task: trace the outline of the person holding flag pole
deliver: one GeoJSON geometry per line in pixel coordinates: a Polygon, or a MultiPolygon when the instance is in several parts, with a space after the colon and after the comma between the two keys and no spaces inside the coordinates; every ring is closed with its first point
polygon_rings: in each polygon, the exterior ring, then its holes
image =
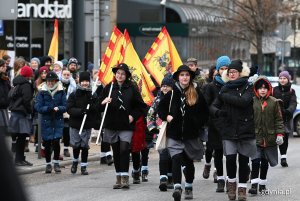
{"type": "Polygon", "coordinates": [[[103,111],[106,104],[108,104],[106,113],[103,126],[104,128],[103,141],[111,144],[113,151],[114,163],[117,181],[113,188],[116,189],[129,189],[129,161],[130,145],[136,120],[143,114],[143,110],[146,106],[136,86],[130,81],[131,73],[126,63],[122,63],[111,69],[113,70],[115,81],[106,85],[100,97],[101,107],[103,111]],[[111,96],[109,96],[109,91],[112,86],[111,96]]]}

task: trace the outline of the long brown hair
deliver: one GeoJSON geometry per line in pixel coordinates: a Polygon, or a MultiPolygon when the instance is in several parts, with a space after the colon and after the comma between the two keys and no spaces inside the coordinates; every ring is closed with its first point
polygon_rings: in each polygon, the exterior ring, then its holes
{"type": "Polygon", "coordinates": [[[190,83],[185,93],[187,100],[187,104],[190,106],[192,106],[196,104],[198,99],[198,94],[193,84],[194,83],[190,83]]]}

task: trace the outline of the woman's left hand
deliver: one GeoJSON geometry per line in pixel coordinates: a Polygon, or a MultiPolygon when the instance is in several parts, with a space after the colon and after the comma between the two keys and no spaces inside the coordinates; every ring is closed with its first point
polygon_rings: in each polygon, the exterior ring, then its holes
{"type": "Polygon", "coordinates": [[[129,117],[129,123],[132,123],[134,119],[130,114],[129,117]]]}
{"type": "Polygon", "coordinates": [[[168,115],[167,118],[167,122],[170,123],[173,119],[174,118],[170,115],[168,115]]]}

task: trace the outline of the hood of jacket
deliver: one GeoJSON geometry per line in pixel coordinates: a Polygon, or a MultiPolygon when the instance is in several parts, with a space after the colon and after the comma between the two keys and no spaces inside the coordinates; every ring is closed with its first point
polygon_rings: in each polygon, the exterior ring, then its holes
{"type": "MultiPolygon", "coordinates": [[[[40,90],[43,91],[48,91],[47,85],[46,82],[43,82],[40,86],[40,90]]],[[[60,91],[63,90],[63,86],[61,82],[59,81],[58,80],[58,85],[56,89],[56,91],[60,91]]]]}
{"type": "MultiPolygon", "coordinates": [[[[240,77],[249,77],[250,72],[250,68],[247,66],[243,66],[242,72],[240,73],[240,77]]],[[[222,79],[225,83],[229,81],[229,78],[227,72],[228,72],[228,68],[227,70],[224,70],[221,76],[222,79]]]]}
{"type": "Polygon", "coordinates": [[[28,80],[24,77],[20,75],[16,76],[13,80],[13,86],[20,85],[25,83],[29,83],[30,84],[29,80],[28,80]]]}
{"type": "Polygon", "coordinates": [[[265,97],[266,100],[271,94],[272,90],[272,86],[268,79],[267,78],[263,76],[259,76],[255,82],[253,86],[254,93],[257,98],[260,98],[260,96],[257,89],[256,90],[256,86],[258,82],[258,81],[263,80],[269,87],[269,89],[266,96],[265,97]]]}

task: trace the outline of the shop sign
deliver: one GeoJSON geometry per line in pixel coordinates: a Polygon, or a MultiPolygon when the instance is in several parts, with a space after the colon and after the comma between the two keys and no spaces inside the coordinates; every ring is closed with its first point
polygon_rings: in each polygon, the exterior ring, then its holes
{"type": "MultiPolygon", "coordinates": [[[[30,45],[29,41],[28,36],[16,36],[16,48],[29,48],[29,47],[33,49],[33,48],[40,49],[42,48],[42,44],[38,43],[31,43],[30,45]]],[[[14,47],[14,41],[13,36],[6,35],[5,38],[5,39],[7,42],[7,49],[13,49],[14,47]]]]}
{"type": "Polygon", "coordinates": [[[18,18],[27,18],[31,17],[36,18],[72,18],[72,0],[68,0],[66,5],[64,4],[59,4],[58,1],[54,1],[53,4],[49,4],[49,0],[44,0],[44,3],[39,4],[29,3],[26,4],[22,3],[18,3],[18,18]]]}

